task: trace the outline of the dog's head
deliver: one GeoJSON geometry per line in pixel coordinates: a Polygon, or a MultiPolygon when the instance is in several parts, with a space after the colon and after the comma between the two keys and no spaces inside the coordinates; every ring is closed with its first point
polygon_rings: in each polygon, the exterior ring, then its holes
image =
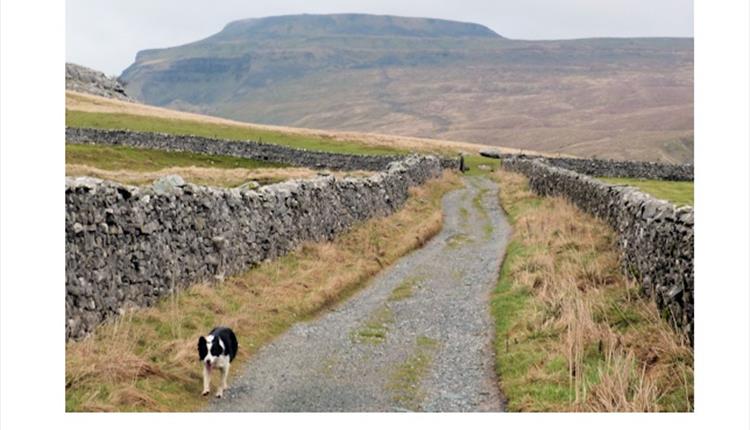
{"type": "Polygon", "coordinates": [[[198,343],[199,358],[210,372],[216,361],[221,355],[225,355],[224,351],[225,351],[222,340],[211,335],[205,337],[203,336],[200,337],[198,343]]]}

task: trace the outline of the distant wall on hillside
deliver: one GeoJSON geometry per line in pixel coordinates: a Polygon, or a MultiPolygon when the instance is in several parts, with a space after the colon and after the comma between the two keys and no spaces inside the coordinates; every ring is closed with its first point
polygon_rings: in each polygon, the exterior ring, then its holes
{"type": "MultiPolygon", "coordinates": [[[[192,136],[122,130],[83,128],[68,128],[66,130],[66,143],[73,143],[120,145],[141,148],[200,153],[216,155],[224,155],[316,169],[345,170],[358,170],[379,171],[385,169],[391,162],[403,160],[406,156],[367,155],[346,154],[307,150],[272,144],[249,141],[241,141],[192,136]]],[[[459,156],[451,159],[444,158],[439,161],[444,168],[459,169],[459,156]]]]}
{"type": "Polygon", "coordinates": [[[409,187],[419,185],[443,172],[438,158],[430,156],[412,156],[390,163],[385,170],[366,177],[338,179],[332,175],[271,185],[254,190],[224,189],[185,184],[178,179],[140,188],[89,178],[66,178],[66,339],[83,337],[106,319],[119,314],[128,308],[152,305],[160,298],[193,283],[238,273],[258,263],[284,254],[302,242],[330,239],[360,221],[390,214],[403,205],[407,198],[409,187]]]}
{"type": "Polygon", "coordinates": [[[583,174],[550,165],[545,161],[508,156],[502,163],[503,168],[522,173],[529,178],[529,186],[535,192],[542,195],[557,195],[565,197],[585,211],[607,222],[617,232],[617,242],[622,254],[622,267],[624,272],[638,281],[646,294],[653,298],[665,317],[684,333],[692,343],[693,339],[694,273],[694,215],[692,207],[677,208],[673,204],[657,199],[632,187],[609,185],[583,174]]]}
{"type": "Polygon", "coordinates": [[[540,159],[553,166],[563,168],[594,177],[624,177],[681,181],[694,181],[694,166],[690,164],[668,164],[649,162],[608,160],[600,159],[565,158],[534,156],[518,156],[486,152],[482,154],[492,158],[515,158],[540,159]]]}

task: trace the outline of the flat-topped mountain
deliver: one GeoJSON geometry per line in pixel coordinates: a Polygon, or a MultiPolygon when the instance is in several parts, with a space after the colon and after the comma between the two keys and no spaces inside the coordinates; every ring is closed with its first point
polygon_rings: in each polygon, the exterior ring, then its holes
{"type": "Polygon", "coordinates": [[[221,31],[202,40],[176,47],[141,51],[120,77],[130,95],[146,103],[247,121],[305,127],[374,132],[456,140],[586,156],[677,162],[692,161],[693,107],[693,39],[670,38],[589,39],[557,41],[525,41],[506,39],[483,25],[444,20],[356,14],[333,15],[299,15],[249,19],[231,22],[221,31]]]}
{"type": "Polygon", "coordinates": [[[349,14],[315,15],[303,14],[262,18],[253,18],[235,21],[228,24],[221,32],[214,36],[213,41],[242,40],[247,37],[288,37],[295,36],[307,38],[340,35],[352,36],[399,37],[500,37],[493,31],[483,25],[438,19],[370,15],[366,14],[349,14]]]}

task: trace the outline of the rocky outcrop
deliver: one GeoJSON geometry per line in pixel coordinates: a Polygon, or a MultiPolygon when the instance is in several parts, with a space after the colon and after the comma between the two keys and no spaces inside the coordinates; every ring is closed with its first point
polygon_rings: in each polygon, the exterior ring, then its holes
{"type": "Polygon", "coordinates": [[[503,168],[525,174],[529,179],[529,188],[541,195],[556,195],[565,197],[585,211],[607,222],[617,233],[617,242],[622,254],[621,260],[623,272],[637,280],[645,293],[654,300],[664,316],[692,342],[694,327],[694,215],[692,206],[679,208],[672,204],[655,198],[633,187],[610,185],[574,171],[552,166],[541,160],[533,160],[516,157],[507,157],[502,164],[503,168]]]}
{"type": "Polygon", "coordinates": [[[668,164],[651,162],[625,161],[597,159],[551,157],[535,156],[519,156],[502,154],[491,151],[481,151],[481,155],[486,157],[500,159],[539,159],[550,165],[570,170],[587,175],[597,177],[620,177],[682,181],[694,181],[694,168],[692,164],[668,164]]]}
{"type": "Polygon", "coordinates": [[[128,101],[134,101],[126,93],[124,87],[117,79],[107,77],[104,73],[82,66],[71,63],[66,63],[66,89],[79,92],[83,92],[100,96],[128,101]]]}
{"type": "MultiPolygon", "coordinates": [[[[307,167],[315,169],[325,169],[351,171],[358,170],[377,171],[385,169],[390,163],[405,159],[405,156],[367,155],[358,155],[306,150],[281,145],[248,141],[240,141],[181,135],[123,130],[76,128],[66,128],[66,143],[75,143],[119,145],[131,147],[232,156],[295,166],[307,167]]],[[[441,165],[445,168],[459,169],[461,165],[459,157],[441,159],[441,165]]]]}
{"type": "Polygon", "coordinates": [[[161,178],[152,186],[140,188],[89,178],[66,178],[66,339],[83,337],[102,322],[131,308],[151,305],[161,298],[191,284],[235,274],[263,261],[282,255],[304,241],[328,240],[357,223],[372,217],[388,215],[403,205],[407,198],[409,189],[441,174],[440,160],[431,156],[413,156],[388,164],[387,169],[367,177],[337,178],[331,175],[308,180],[289,181],[252,190],[213,188],[188,184],[176,176],[161,178]]]}

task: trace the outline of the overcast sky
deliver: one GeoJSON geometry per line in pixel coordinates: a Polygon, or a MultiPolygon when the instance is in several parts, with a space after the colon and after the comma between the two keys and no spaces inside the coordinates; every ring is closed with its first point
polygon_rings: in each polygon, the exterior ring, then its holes
{"type": "Polygon", "coordinates": [[[514,39],[564,39],[588,37],[652,37],[656,36],[693,37],[693,0],[456,0],[452,1],[430,0],[280,0],[270,1],[230,0],[66,0],[66,60],[97,69],[111,75],[118,75],[131,64],[138,50],[174,46],[198,40],[219,31],[230,21],[244,18],[306,13],[367,13],[438,18],[480,23],[489,27],[502,36],[514,39]]]}

